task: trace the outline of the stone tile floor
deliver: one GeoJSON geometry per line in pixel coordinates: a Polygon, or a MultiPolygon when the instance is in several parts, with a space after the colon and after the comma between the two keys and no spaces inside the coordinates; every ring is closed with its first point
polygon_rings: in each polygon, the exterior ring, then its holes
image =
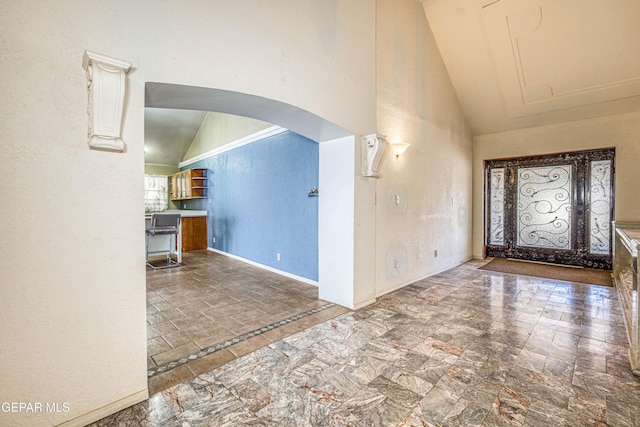
{"type": "Polygon", "coordinates": [[[174,268],[154,270],[147,267],[147,344],[150,393],[154,393],[210,370],[221,365],[282,338],[348,311],[338,306],[327,308],[327,302],[318,299],[318,288],[265,270],[214,252],[204,250],[184,253],[182,265],[174,268]],[[269,330],[258,333],[251,332],[270,326],[269,330]],[[286,324],[275,329],[276,324],[286,324]],[[214,350],[213,355],[206,352],[214,350]]]}
{"type": "Polygon", "coordinates": [[[98,422],[93,425],[206,426],[640,426],[640,379],[631,374],[627,353],[627,339],[615,288],[580,284],[477,270],[481,263],[474,261],[388,294],[366,308],[344,314],[277,341],[211,371],[157,393],[148,400],[98,422]]]}

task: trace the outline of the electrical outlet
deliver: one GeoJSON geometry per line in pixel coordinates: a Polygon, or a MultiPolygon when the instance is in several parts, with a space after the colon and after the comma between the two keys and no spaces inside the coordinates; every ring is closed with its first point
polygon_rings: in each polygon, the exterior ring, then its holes
{"type": "Polygon", "coordinates": [[[215,245],[216,241],[216,237],[213,237],[212,240],[212,241],[215,245]]]}
{"type": "Polygon", "coordinates": [[[281,259],[281,254],[279,253],[277,253],[276,258],[277,261],[280,261],[281,259]]]}
{"type": "Polygon", "coordinates": [[[438,249],[434,250],[434,257],[438,257],[438,250],[436,250],[438,249]]]}
{"type": "Polygon", "coordinates": [[[397,259],[395,259],[394,262],[394,268],[397,269],[398,269],[400,265],[400,261],[397,259]]]}

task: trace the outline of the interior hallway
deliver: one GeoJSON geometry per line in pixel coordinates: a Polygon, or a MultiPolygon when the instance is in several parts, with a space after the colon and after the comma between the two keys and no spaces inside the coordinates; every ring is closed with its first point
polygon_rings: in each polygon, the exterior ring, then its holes
{"type": "Polygon", "coordinates": [[[206,425],[297,426],[309,425],[404,426],[492,426],[515,425],[542,426],[640,426],[640,378],[632,375],[627,354],[627,339],[615,288],[566,282],[478,270],[484,262],[473,261],[379,298],[375,304],[308,328],[188,381],[176,385],[154,395],[150,399],[91,425],[95,426],[119,425],[180,426],[185,422],[192,426],[206,425]]]}

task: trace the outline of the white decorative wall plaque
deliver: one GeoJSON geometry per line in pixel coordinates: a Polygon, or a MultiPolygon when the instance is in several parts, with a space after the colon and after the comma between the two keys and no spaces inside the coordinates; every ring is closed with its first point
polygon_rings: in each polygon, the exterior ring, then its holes
{"type": "Polygon", "coordinates": [[[373,134],[362,137],[363,144],[362,155],[362,176],[367,177],[378,177],[379,175],[378,171],[379,165],[386,148],[385,136],[376,134],[373,134]]]}
{"type": "Polygon", "coordinates": [[[126,88],[126,76],[131,67],[129,63],[90,51],[84,51],[83,66],[86,72],[88,83],[88,112],[89,120],[88,143],[91,148],[114,151],[124,151],[125,144],[121,137],[121,129],[126,88]]]}

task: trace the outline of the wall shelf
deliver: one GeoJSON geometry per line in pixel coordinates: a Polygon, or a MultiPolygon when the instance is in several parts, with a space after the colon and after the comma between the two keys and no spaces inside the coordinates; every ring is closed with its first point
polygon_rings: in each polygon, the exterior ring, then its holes
{"type": "Polygon", "coordinates": [[[171,176],[171,200],[181,200],[202,199],[207,198],[207,168],[193,168],[176,173],[171,176]]]}

